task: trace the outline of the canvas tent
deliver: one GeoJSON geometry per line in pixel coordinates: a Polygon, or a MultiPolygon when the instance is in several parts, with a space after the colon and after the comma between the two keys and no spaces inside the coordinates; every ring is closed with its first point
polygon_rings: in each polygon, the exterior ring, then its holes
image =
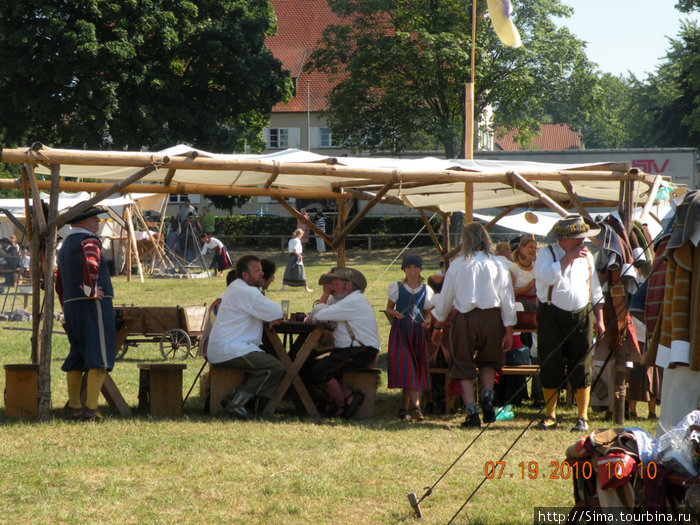
{"type": "MultiPolygon", "coordinates": [[[[283,199],[291,197],[310,199],[337,199],[338,219],[335,233],[323,234],[311,223],[310,228],[338,252],[338,264],[344,264],[344,238],[376,203],[384,202],[418,208],[441,255],[449,254],[449,235],[442,246],[423,213],[434,210],[448,220],[450,212],[463,209],[468,220],[476,209],[504,207],[503,216],[516,207],[542,202],[560,214],[573,207],[586,214],[584,198],[590,198],[594,204],[625,202],[630,216],[633,202],[645,203],[645,210],[653,202],[655,193],[664,182],[659,176],[653,177],[631,168],[628,163],[557,165],[517,162],[463,160],[325,157],[297,150],[288,150],[268,155],[234,155],[214,154],[181,145],[158,152],[90,151],[52,149],[36,144],[29,148],[2,150],[2,162],[22,164],[22,178],[0,181],[0,186],[24,189],[25,203],[33,202],[32,229],[32,271],[36,285],[33,291],[34,329],[32,360],[39,363],[39,419],[47,419],[50,403],[50,381],[51,335],[54,294],[45,294],[43,306],[40,302],[38,258],[43,246],[47,258],[53,259],[57,228],[91,205],[118,193],[143,192],[166,194],[190,194],[258,195],[272,197],[299,220],[303,217],[283,199]],[[58,190],[96,192],[92,199],[62,214],[58,210],[58,190]],[[348,224],[349,200],[367,200],[367,204],[348,224]],[[48,217],[41,213],[39,190],[50,190],[48,217]],[[102,179],[103,183],[66,181],[64,177],[102,179]],[[35,172],[45,175],[48,180],[36,181],[35,172]],[[44,322],[39,337],[39,319],[44,322]]],[[[46,270],[43,277],[46,289],[53,289],[53,272],[46,270]]]]}

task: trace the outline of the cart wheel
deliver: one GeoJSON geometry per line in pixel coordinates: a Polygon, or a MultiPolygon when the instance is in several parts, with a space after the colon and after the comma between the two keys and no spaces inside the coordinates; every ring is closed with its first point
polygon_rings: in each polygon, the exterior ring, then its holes
{"type": "Polygon", "coordinates": [[[122,345],[118,350],[117,348],[116,356],[116,360],[122,360],[124,357],[129,347],[128,343],[124,342],[122,345]]]}
{"type": "Polygon", "coordinates": [[[177,358],[184,359],[189,355],[191,348],[191,341],[189,335],[183,330],[179,328],[167,330],[162,336],[160,344],[160,350],[163,357],[165,360],[177,358]]]}
{"type": "Polygon", "coordinates": [[[198,357],[200,355],[199,346],[199,341],[200,343],[199,337],[195,336],[191,337],[191,345],[192,345],[190,350],[189,355],[194,358],[198,357]]]}

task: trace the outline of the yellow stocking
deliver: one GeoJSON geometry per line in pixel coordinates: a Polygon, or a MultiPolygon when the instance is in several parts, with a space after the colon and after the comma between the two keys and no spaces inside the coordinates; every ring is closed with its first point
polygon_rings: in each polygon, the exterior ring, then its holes
{"type": "Polygon", "coordinates": [[[83,371],[76,370],[74,371],[68,371],[67,374],[68,406],[72,409],[81,409],[80,393],[81,389],[83,371]]]}
{"type": "Polygon", "coordinates": [[[578,410],[578,417],[580,418],[587,419],[588,408],[589,404],[590,396],[590,386],[585,388],[577,389],[574,394],[578,410]]]}
{"type": "Polygon", "coordinates": [[[98,398],[104,381],[106,376],[106,371],[103,369],[89,369],[87,377],[87,386],[86,407],[91,410],[97,409],[98,403],[98,398]]]}
{"type": "Polygon", "coordinates": [[[544,388],[542,388],[544,399],[546,404],[545,413],[545,417],[548,418],[555,419],[555,415],[558,399],[558,395],[559,393],[557,389],[544,388]]]}

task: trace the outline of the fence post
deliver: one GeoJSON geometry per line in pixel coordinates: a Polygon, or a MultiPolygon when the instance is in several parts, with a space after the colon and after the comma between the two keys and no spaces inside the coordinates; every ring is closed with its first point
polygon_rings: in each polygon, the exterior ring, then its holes
{"type": "Polygon", "coordinates": [[[371,255],[372,251],[372,238],[371,234],[369,235],[368,236],[368,255],[371,255]]]}

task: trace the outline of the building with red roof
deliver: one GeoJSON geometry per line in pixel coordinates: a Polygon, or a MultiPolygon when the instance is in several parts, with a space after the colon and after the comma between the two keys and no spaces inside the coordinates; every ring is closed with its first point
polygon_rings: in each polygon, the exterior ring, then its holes
{"type": "Polygon", "coordinates": [[[333,85],[327,74],[316,71],[308,73],[304,69],[325,28],[330,25],[339,23],[339,18],[331,12],[326,0],[270,0],[278,21],[278,35],[266,38],[266,44],[276,58],[282,62],[284,69],[289,71],[295,85],[294,97],[287,103],[279,103],[272,108],[270,127],[264,130],[268,151],[289,148],[307,149],[322,154],[335,155],[339,154],[325,120],[320,114],[327,106],[327,97],[333,85]]]}
{"type": "Polygon", "coordinates": [[[509,151],[532,150],[544,151],[557,150],[576,150],[581,149],[581,141],[578,133],[570,129],[568,124],[542,123],[539,133],[532,141],[529,147],[522,147],[515,139],[518,132],[513,130],[505,133],[497,131],[494,140],[494,150],[509,151]]]}

